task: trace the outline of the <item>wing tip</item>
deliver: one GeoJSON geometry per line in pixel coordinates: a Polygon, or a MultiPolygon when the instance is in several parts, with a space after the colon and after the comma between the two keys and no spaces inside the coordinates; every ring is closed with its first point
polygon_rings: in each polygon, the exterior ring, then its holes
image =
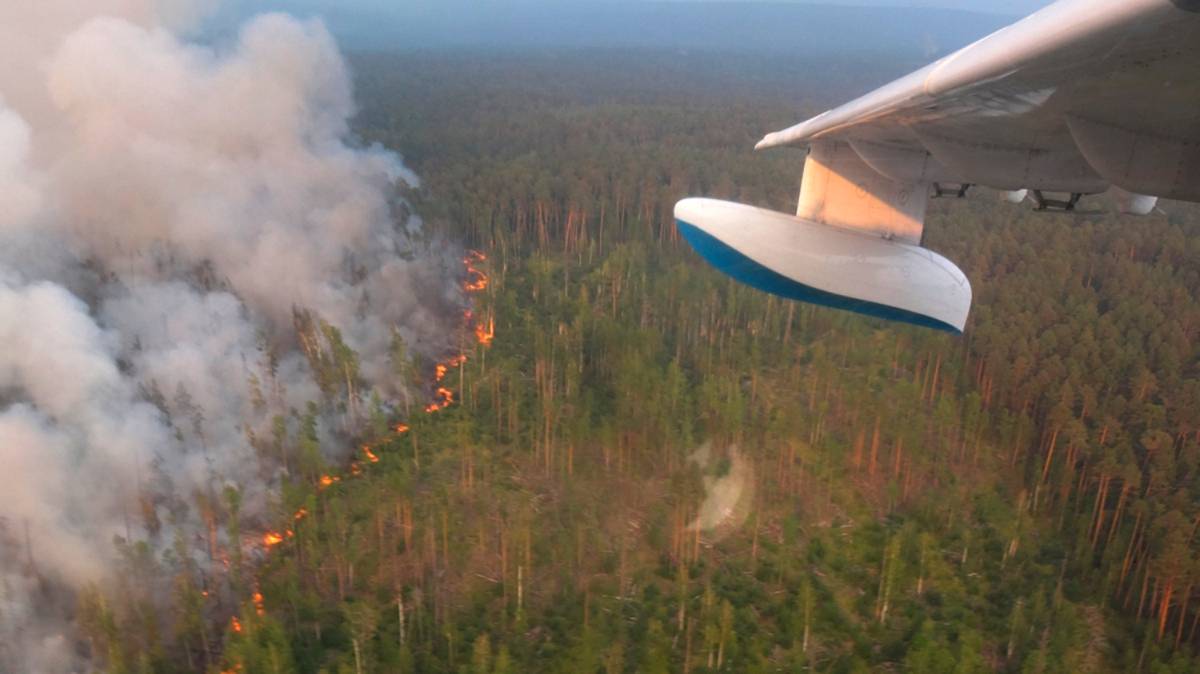
{"type": "Polygon", "coordinates": [[[755,150],[763,150],[778,147],[789,144],[793,140],[786,130],[767,134],[755,145],[755,150]]]}

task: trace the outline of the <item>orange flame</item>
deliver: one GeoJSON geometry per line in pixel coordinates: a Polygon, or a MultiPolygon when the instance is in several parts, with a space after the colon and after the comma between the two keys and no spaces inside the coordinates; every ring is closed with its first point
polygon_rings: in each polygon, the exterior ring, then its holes
{"type": "MultiPolygon", "coordinates": [[[[444,409],[454,404],[454,395],[451,390],[443,386],[438,386],[434,391],[435,399],[425,407],[425,412],[430,413],[444,409]]],[[[443,362],[435,364],[435,384],[439,384],[444,380],[450,369],[463,365],[467,360],[467,356],[463,353],[450,358],[443,362]]]]}
{"type": "Polygon", "coordinates": [[[308,512],[306,508],[302,507],[293,515],[294,520],[298,521],[302,519],[307,516],[308,512]]]}
{"type": "Polygon", "coordinates": [[[256,590],[253,594],[252,598],[257,615],[261,616],[265,615],[264,598],[261,592],[256,590]]]}
{"type": "MultiPolygon", "coordinates": [[[[468,250],[462,260],[467,276],[463,286],[466,292],[477,292],[487,289],[489,282],[487,274],[475,265],[487,261],[487,256],[478,250],[468,250]]],[[[472,325],[473,313],[469,308],[463,311],[464,326],[472,331],[477,341],[483,345],[489,345],[494,337],[494,320],[490,319],[486,328],[480,322],[472,325]]],[[[438,386],[435,391],[435,399],[425,407],[425,412],[430,413],[445,409],[455,403],[453,392],[443,386],[438,386]]],[[[435,385],[441,383],[449,373],[450,369],[464,364],[467,360],[466,354],[459,354],[435,365],[434,381],[435,385]]],[[[396,428],[398,433],[407,431],[408,427],[402,424],[396,428]]]]}
{"type": "Polygon", "coordinates": [[[342,479],[338,476],[328,475],[322,475],[319,479],[319,485],[321,489],[327,488],[336,482],[338,482],[342,479]]]}
{"type": "Polygon", "coordinates": [[[402,434],[408,432],[411,428],[406,424],[400,423],[395,426],[395,432],[398,434],[402,434]]]}
{"type": "Polygon", "coordinates": [[[443,387],[438,387],[435,391],[435,395],[437,399],[426,406],[425,411],[429,413],[435,412],[446,408],[450,406],[454,403],[454,399],[453,392],[447,388],[443,387]]]}
{"type": "MultiPolygon", "coordinates": [[[[489,280],[486,274],[474,265],[487,260],[487,256],[482,253],[471,249],[463,260],[469,279],[463,288],[468,292],[474,292],[481,291],[487,288],[489,280]]],[[[486,346],[490,345],[495,335],[494,317],[489,317],[486,328],[481,321],[474,321],[472,328],[477,341],[481,345],[486,346]]],[[[473,324],[474,313],[469,309],[464,312],[464,322],[469,325],[473,324]]]]}
{"type": "Polygon", "coordinates": [[[474,333],[479,344],[486,346],[490,345],[495,335],[494,318],[489,318],[488,323],[485,329],[482,324],[476,324],[474,328],[474,333]]]}
{"type": "Polygon", "coordinates": [[[435,383],[439,383],[445,378],[448,373],[450,368],[458,367],[467,361],[467,357],[463,354],[459,354],[435,365],[435,383]]]}
{"type": "Polygon", "coordinates": [[[467,277],[463,287],[466,292],[478,292],[486,289],[489,281],[488,276],[474,265],[486,260],[486,256],[482,252],[471,250],[467,254],[463,259],[463,263],[466,269],[467,277]]]}
{"type": "Polygon", "coordinates": [[[378,456],[374,453],[372,451],[369,446],[363,445],[363,451],[365,456],[368,461],[372,463],[378,463],[380,460],[378,456]]]}
{"type": "Polygon", "coordinates": [[[284,541],[284,537],[282,534],[268,530],[263,536],[263,542],[265,547],[270,548],[284,541]]]}
{"type": "Polygon", "coordinates": [[[487,277],[481,273],[476,271],[471,280],[470,280],[464,284],[464,289],[469,292],[474,292],[486,289],[488,281],[487,277]]]}
{"type": "Polygon", "coordinates": [[[236,633],[241,633],[243,629],[241,624],[237,617],[234,615],[231,619],[231,626],[232,630],[236,633]]]}

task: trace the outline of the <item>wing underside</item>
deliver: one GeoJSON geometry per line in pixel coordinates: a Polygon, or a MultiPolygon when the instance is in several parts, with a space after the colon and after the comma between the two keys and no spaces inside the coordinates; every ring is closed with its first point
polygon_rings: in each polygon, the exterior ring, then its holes
{"type": "Polygon", "coordinates": [[[1200,3],[1177,0],[1064,0],[894,83],[808,121],[765,137],[758,148],[836,140],[848,142],[866,163],[886,176],[905,182],[951,182],[979,184],[1006,190],[1030,189],[1088,194],[1116,187],[1131,192],[1200,202],[1200,12],[1200,3]]]}

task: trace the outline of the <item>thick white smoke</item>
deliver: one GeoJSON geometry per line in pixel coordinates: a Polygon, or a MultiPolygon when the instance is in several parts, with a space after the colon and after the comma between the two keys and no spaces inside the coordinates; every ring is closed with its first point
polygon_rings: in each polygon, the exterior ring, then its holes
{"type": "MultiPolygon", "coordinates": [[[[337,328],[359,357],[361,384],[393,394],[388,351],[396,334],[411,344],[435,345],[457,291],[445,278],[443,258],[413,248],[418,223],[398,201],[397,186],[417,182],[396,155],[379,148],[361,149],[347,141],[353,106],[348,70],[322,25],[273,14],[249,21],[236,38],[217,48],[186,43],[171,30],[196,9],[189,2],[41,0],[0,5],[0,463],[7,482],[0,490],[0,671],[84,671],[87,653],[78,653],[71,592],[91,584],[104,585],[117,563],[113,539],[147,540],[157,554],[179,535],[190,541],[207,535],[192,496],[237,486],[248,518],[263,512],[285,472],[280,462],[265,460],[247,438],[270,433],[271,418],[323,398],[292,325],[297,307],[337,328]]],[[[335,433],[341,417],[321,432],[335,433]]]]}

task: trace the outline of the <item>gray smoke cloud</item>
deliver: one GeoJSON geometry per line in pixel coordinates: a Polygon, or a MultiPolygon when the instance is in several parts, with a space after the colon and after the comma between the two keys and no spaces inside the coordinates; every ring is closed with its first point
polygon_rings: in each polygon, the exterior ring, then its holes
{"type": "MultiPolygon", "coordinates": [[[[435,349],[460,297],[448,274],[448,259],[419,243],[419,222],[398,198],[398,187],[418,183],[395,154],[380,148],[361,148],[348,141],[353,105],[350,77],[332,39],[319,23],[272,14],[254,18],[219,48],[189,43],[175,32],[200,13],[195,2],[41,0],[0,5],[0,462],[7,480],[0,492],[0,671],[67,672],[91,669],[73,622],[72,591],[108,582],[118,562],[114,539],[147,540],[159,554],[179,535],[191,541],[205,535],[191,495],[238,487],[246,517],[262,516],[284,475],[284,468],[259,456],[247,437],[269,433],[270,419],[323,396],[292,327],[298,306],[341,330],[343,340],[359,354],[361,382],[387,397],[400,393],[389,374],[392,337],[435,349]]],[[[330,413],[321,426],[326,438],[346,431],[344,416],[330,413]]]]}

